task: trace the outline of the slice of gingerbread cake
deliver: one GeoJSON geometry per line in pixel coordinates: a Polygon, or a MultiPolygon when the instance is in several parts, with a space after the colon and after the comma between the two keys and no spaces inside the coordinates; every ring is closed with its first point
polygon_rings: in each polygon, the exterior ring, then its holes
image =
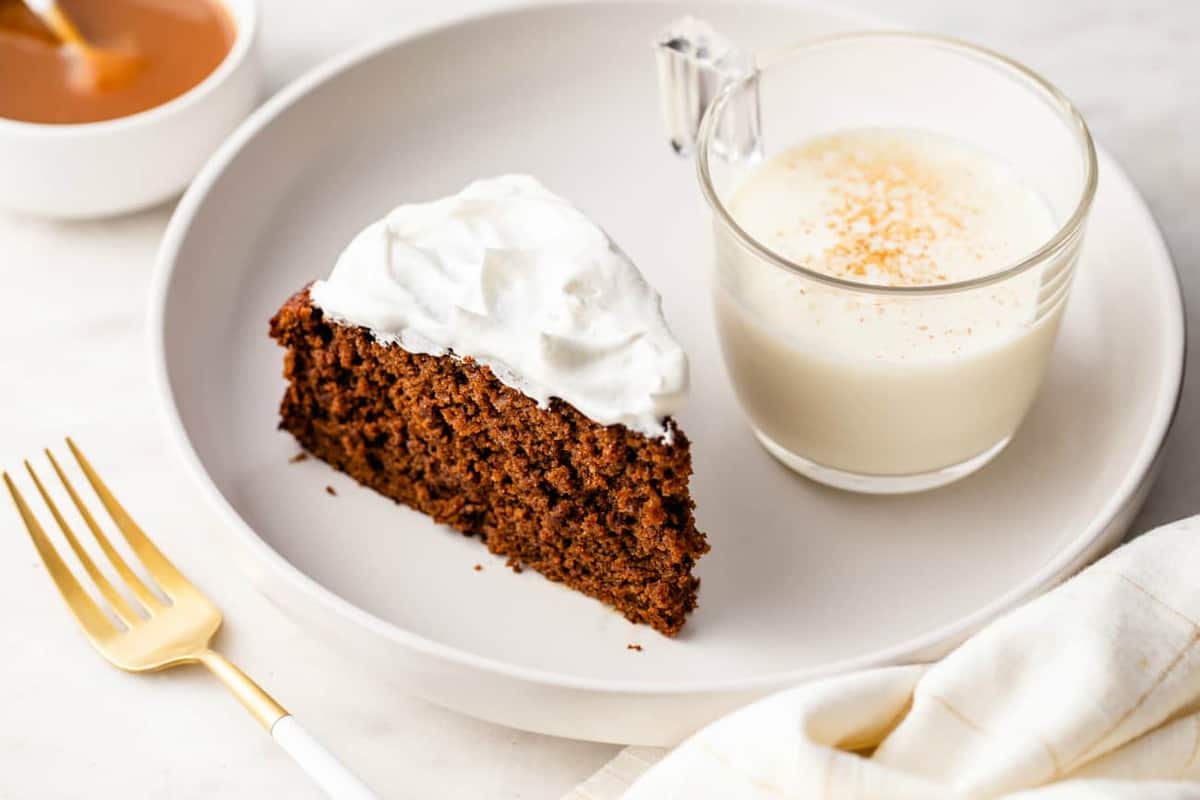
{"type": "Polygon", "coordinates": [[[380,493],[481,540],[516,569],[523,565],[615,607],[628,618],[673,636],[695,605],[699,581],[691,569],[709,545],[694,523],[689,442],[671,417],[686,397],[687,357],[666,327],[659,295],[597,225],[531,177],[513,175],[475,182],[457,195],[430,203],[403,205],[361,232],[341,255],[328,280],[318,281],[292,295],[271,321],[270,334],[286,349],[281,424],[306,450],[380,493]]]}

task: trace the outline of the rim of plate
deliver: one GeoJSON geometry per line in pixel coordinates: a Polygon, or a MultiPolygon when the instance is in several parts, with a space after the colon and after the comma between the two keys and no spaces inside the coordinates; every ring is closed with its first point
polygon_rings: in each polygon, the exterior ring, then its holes
{"type": "MultiPolygon", "coordinates": [[[[397,626],[348,601],[293,565],[253,531],[213,482],[185,430],[169,381],[165,346],[166,304],[180,248],[193,220],[214,185],[246,144],[287,110],[317,88],[390,49],[500,17],[586,5],[627,5],[620,0],[593,0],[575,3],[515,1],[498,8],[393,32],[375,38],[315,66],[280,90],[246,118],[206,163],[185,192],[169,221],[157,254],[149,292],[148,332],[152,379],[167,432],[197,486],[227,526],[255,556],[259,565],[348,623],[433,657],[522,681],[602,693],[649,694],[684,694],[755,691],[869,667],[904,662],[916,654],[956,641],[1063,578],[1102,539],[1113,521],[1126,512],[1153,476],[1181,398],[1186,343],[1184,307],[1177,271],[1163,235],[1136,187],[1128,183],[1138,200],[1144,223],[1157,234],[1160,256],[1170,265],[1175,287],[1167,347],[1176,353],[1160,382],[1161,398],[1153,414],[1150,436],[1144,437],[1118,489],[1067,546],[1026,580],[966,616],[881,650],[813,667],[758,674],[749,677],[685,682],[626,681],[578,676],[518,665],[444,644],[397,626]]],[[[825,3],[805,3],[804,7],[868,27],[893,27],[878,19],[846,11],[825,3]]]]}

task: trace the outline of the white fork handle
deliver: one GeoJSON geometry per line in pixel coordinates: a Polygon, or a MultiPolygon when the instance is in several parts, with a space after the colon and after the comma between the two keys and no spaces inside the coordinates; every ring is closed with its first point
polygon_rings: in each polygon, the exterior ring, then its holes
{"type": "Polygon", "coordinates": [[[274,739],[327,795],[335,800],[381,800],[376,794],[329,751],[305,730],[293,716],[287,715],[275,722],[271,729],[271,734],[274,739]]]}

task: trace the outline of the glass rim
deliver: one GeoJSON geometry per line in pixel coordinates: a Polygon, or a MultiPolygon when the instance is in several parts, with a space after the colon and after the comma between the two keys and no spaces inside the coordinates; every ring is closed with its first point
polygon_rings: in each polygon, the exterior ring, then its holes
{"type": "Polygon", "coordinates": [[[700,127],[697,145],[697,170],[703,194],[718,219],[732,232],[738,241],[756,255],[779,268],[823,284],[858,292],[891,295],[939,295],[989,286],[1017,276],[1042,263],[1066,246],[1082,228],[1093,201],[1098,181],[1097,155],[1092,137],[1083,116],[1062,91],[1030,68],[1000,53],[956,38],[935,34],[897,31],[867,31],[831,35],[808,40],[792,46],[768,51],[764,59],[758,60],[752,73],[723,87],[705,112],[700,127]],[[721,112],[734,94],[754,81],[765,70],[800,53],[824,47],[861,41],[886,39],[940,47],[979,61],[1022,83],[1043,97],[1074,136],[1083,156],[1084,174],[1079,198],[1071,214],[1046,241],[1028,255],[980,276],[964,280],[937,284],[897,285],[879,284],[842,278],[816,271],[776,253],[747,232],[733,217],[713,186],[709,162],[710,144],[721,112]]]}

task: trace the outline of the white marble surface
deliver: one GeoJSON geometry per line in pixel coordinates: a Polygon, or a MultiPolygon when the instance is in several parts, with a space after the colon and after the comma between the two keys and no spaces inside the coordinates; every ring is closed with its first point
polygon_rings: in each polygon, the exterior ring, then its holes
{"type": "MultiPolygon", "coordinates": [[[[207,527],[217,524],[168,450],[149,388],[144,329],[146,288],[156,243],[171,209],[163,208],[109,222],[61,224],[0,215],[0,371],[5,401],[0,419],[0,465],[9,469],[68,432],[83,443],[142,523],[219,603],[230,621],[219,645],[263,682],[311,728],[388,797],[555,798],[600,766],[617,748],[536,736],[481,723],[413,700],[379,699],[353,665],[324,650],[253,591],[209,541],[207,527]]],[[[76,632],[8,503],[0,503],[0,577],[5,588],[0,626],[0,798],[149,797],[317,797],[312,787],[212,679],[195,669],[148,677],[128,676],[104,665],[76,632]]],[[[1099,139],[1119,158],[1142,189],[1166,232],[1191,306],[1200,304],[1200,227],[1193,222],[1200,186],[1200,5],[1188,0],[1010,0],[984,3],[946,0],[848,0],[848,5],[921,27],[965,36],[1018,56],[1062,86],[1082,107],[1099,139]]],[[[264,58],[273,89],[324,58],[384,29],[401,28],[487,6],[486,0],[460,0],[429,7],[410,0],[356,0],[339,4],[297,4],[283,0],[264,0],[264,58]]],[[[1135,530],[1200,510],[1200,402],[1191,368],[1179,417],[1166,452],[1165,469],[1135,530]]]]}

